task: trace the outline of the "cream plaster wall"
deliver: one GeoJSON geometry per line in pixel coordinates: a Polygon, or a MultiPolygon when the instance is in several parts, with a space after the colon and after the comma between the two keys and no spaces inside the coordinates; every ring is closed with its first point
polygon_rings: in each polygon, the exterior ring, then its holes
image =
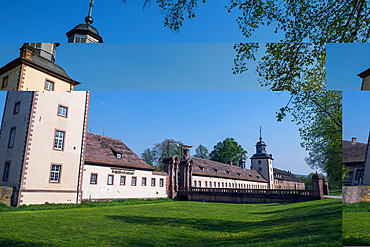
{"type": "Polygon", "coordinates": [[[133,175],[129,174],[114,174],[111,167],[86,164],[85,163],[84,168],[82,189],[83,191],[83,200],[96,200],[130,198],[166,198],[167,196],[166,180],[167,176],[159,175],[154,175],[151,171],[128,169],[130,168],[124,169],[129,173],[134,173],[133,175]],[[97,184],[90,184],[91,173],[97,173],[97,184]],[[114,175],[114,181],[113,185],[108,185],[108,175],[114,175]],[[126,176],[126,185],[120,185],[120,176],[126,176]],[[136,186],[131,186],[132,177],[137,177],[137,182],[136,186]],[[147,178],[146,186],[141,185],[143,176],[147,178]],[[151,184],[151,178],[156,178],[156,184],[153,188],[151,184]],[[159,187],[160,179],[164,180],[163,187],[159,187]]]}
{"type": "Polygon", "coordinates": [[[3,91],[18,91],[18,87],[19,77],[21,69],[21,67],[20,65],[16,67],[3,74],[0,75],[0,90],[3,91]],[[4,88],[1,88],[4,76],[5,77],[8,76],[8,86],[4,88]]]}
{"type": "Polygon", "coordinates": [[[24,192],[22,193],[23,203],[21,204],[28,204],[26,205],[33,204],[43,204],[47,202],[48,203],[61,203],[66,204],[70,203],[75,204],[76,202],[76,193],[61,193],[41,192],[24,192]]]}
{"type": "Polygon", "coordinates": [[[269,181],[269,185],[271,189],[274,189],[274,185],[273,166],[273,160],[268,158],[260,158],[262,159],[257,158],[253,158],[252,160],[251,158],[251,164],[254,170],[259,172],[264,178],[265,179],[269,181]],[[257,164],[259,160],[261,164],[257,164]]]}
{"type": "Polygon", "coordinates": [[[268,187],[268,183],[241,180],[212,177],[208,177],[196,175],[192,174],[192,187],[203,188],[232,188],[261,189],[267,189],[268,187]],[[207,186],[204,185],[207,180],[207,186]],[[199,180],[201,183],[200,187],[199,185],[199,180]],[[210,186],[210,181],[212,184],[212,186],[210,186]],[[216,187],[214,185],[215,181],[216,183],[216,187]],[[224,183],[224,186],[222,187],[222,183],[224,183]],[[218,183],[220,183],[220,186],[218,186],[218,183]],[[195,184],[196,182],[196,186],[194,186],[195,184]],[[227,182],[227,186],[225,185],[227,182]],[[230,187],[230,183],[231,183],[231,187],[230,187]]]}
{"type": "Polygon", "coordinates": [[[23,156],[27,134],[29,115],[34,92],[8,92],[2,123],[0,135],[0,186],[10,186],[19,188],[20,174],[23,163],[23,156]],[[13,148],[8,148],[10,133],[10,129],[16,126],[16,132],[14,146],[13,148]],[[6,161],[10,161],[9,181],[3,181],[4,166],[6,161]],[[16,102],[20,102],[20,109],[18,114],[13,114],[14,110],[14,106],[16,102]]]}
{"type": "MultiPolygon", "coordinates": [[[[38,92],[35,120],[32,135],[32,139],[30,147],[29,163],[26,173],[24,190],[38,190],[55,191],[59,190],[76,191],[78,183],[79,166],[81,157],[81,150],[86,100],[86,96],[87,92],[38,92]],[[55,129],[65,131],[64,146],[63,151],[54,150],[55,129]],[[52,163],[62,165],[60,179],[60,183],[55,183],[49,182],[52,163]],[[68,107],[68,118],[57,116],[58,106],[59,104],[68,107]]],[[[56,203],[62,202],[65,203],[69,202],[70,197],[66,195],[62,199],[54,200],[55,196],[46,191],[44,196],[25,196],[23,202],[25,204],[35,204],[47,202],[56,203]]],[[[76,203],[77,194],[74,192],[74,199],[73,203],[76,203]]]]}
{"type": "Polygon", "coordinates": [[[45,81],[46,79],[51,81],[54,82],[54,91],[71,91],[73,90],[73,86],[69,83],[52,76],[37,70],[31,67],[27,66],[25,66],[25,76],[24,83],[22,86],[21,91],[43,91],[45,86],[45,81]]]}

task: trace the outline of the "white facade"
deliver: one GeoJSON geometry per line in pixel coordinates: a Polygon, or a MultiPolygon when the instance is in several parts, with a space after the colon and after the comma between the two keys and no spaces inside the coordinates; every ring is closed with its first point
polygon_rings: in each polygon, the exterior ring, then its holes
{"type": "Polygon", "coordinates": [[[101,200],[114,199],[137,198],[167,198],[167,176],[163,175],[156,175],[155,172],[146,170],[141,170],[129,168],[113,167],[97,165],[85,164],[83,176],[83,193],[82,200],[101,200]],[[108,176],[114,176],[112,178],[108,176]],[[152,185],[152,179],[154,180],[152,185]]]}
{"type": "Polygon", "coordinates": [[[2,124],[2,135],[0,141],[2,152],[0,156],[0,170],[5,171],[7,167],[10,167],[7,181],[3,178],[0,185],[15,187],[18,193],[17,198],[17,205],[27,204],[54,203],[78,203],[79,179],[79,172],[82,165],[82,143],[86,125],[89,92],[8,92],[6,107],[2,124]],[[62,105],[67,110],[63,116],[59,115],[59,110],[62,105]],[[58,132],[64,134],[59,140],[59,148],[56,144],[58,132]]]}
{"type": "Polygon", "coordinates": [[[251,165],[253,168],[253,170],[255,170],[259,172],[268,182],[269,187],[270,189],[274,189],[274,182],[273,163],[273,159],[268,157],[263,157],[259,158],[255,157],[257,158],[251,158],[251,165]]]}
{"type": "Polygon", "coordinates": [[[259,182],[243,180],[222,178],[213,176],[212,177],[195,175],[193,172],[192,181],[192,187],[201,188],[227,188],[231,189],[235,188],[242,189],[268,189],[268,183],[264,182],[259,182]]]}

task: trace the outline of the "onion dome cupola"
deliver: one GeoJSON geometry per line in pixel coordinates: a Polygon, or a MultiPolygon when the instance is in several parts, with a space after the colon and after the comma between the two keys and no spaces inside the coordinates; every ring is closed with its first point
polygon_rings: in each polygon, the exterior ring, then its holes
{"type": "Polygon", "coordinates": [[[90,3],[89,12],[87,17],[85,17],[85,24],[80,24],[68,32],[66,34],[68,39],[68,43],[103,43],[103,39],[102,38],[99,34],[96,28],[94,28],[91,24],[93,23],[92,12],[92,8],[95,0],[91,0],[90,3]]]}

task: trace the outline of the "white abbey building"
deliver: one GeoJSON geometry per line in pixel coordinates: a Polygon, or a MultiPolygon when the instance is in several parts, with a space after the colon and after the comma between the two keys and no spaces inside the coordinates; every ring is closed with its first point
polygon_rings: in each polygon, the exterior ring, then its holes
{"type": "Polygon", "coordinates": [[[149,166],[134,153],[120,140],[86,132],[89,110],[90,92],[44,92],[8,92],[1,126],[0,139],[0,170],[2,174],[0,186],[14,187],[13,205],[53,203],[79,203],[83,200],[108,200],[122,198],[156,198],[167,197],[167,173],[155,172],[153,167],[149,166]]]}

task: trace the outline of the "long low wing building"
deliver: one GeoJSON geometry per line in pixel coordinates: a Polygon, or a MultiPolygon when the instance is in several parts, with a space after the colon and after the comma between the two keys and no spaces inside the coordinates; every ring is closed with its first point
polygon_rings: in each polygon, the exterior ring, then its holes
{"type": "Polygon", "coordinates": [[[231,161],[227,164],[189,156],[189,150],[185,150],[182,158],[175,156],[163,159],[165,172],[169,174],[169,189],[172,197],[175,197],[177,192],[190,190],[192,188],[212,188],[235,189],[274,189],[305,190],[305,184],[292,173],[273,168],[273,159],[271,154],[267,154],[266,149],[266,145],[260,135],[260,140],[256,145],[256,152],[251,158],[251,169],[246,169],[244,160],[240,158],[239,166],[234,166],[231,161]]]}
{"type": "Polygon", "coordinates": [[[167,191],[166,187],[168,174],[161,172],[156,172],[153,167],[148,165],[141,159],[120,140],[95,134],[88,133],[86,141],[85,161],[83,179],[83,191],[82,200],[107,200],[127,198],[154,198],[167,197],[167,191]]]}

